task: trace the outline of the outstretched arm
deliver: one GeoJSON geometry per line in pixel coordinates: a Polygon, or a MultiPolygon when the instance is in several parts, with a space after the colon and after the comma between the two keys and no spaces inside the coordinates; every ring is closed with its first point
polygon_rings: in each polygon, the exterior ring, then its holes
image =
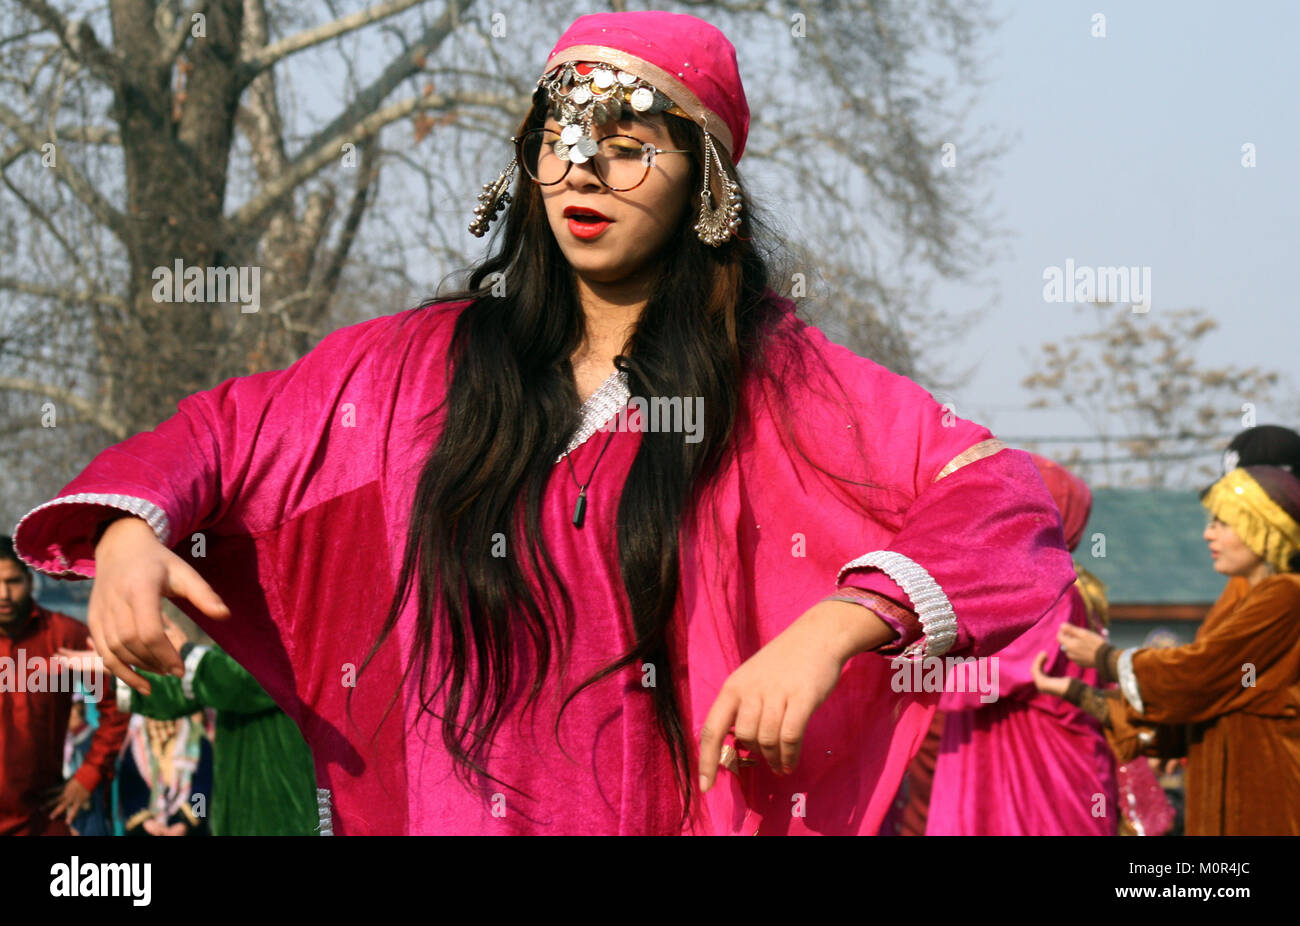
{"type": "Polygon", "coordinates": [[[220,620],[230,612],[198,571],[168,548],[191,543],[196,532],[246,536],[270,529],[301,510],[355,487],[346,463],[374,453],[375,430],[340,425],[346,409],[377,380],[375,356],[382,356],[399,317],[377,319],[334,333],[289,369],[229,380],[214,389],[183,398],[174,417],[99,454],[56,498],[37,507],[20,521],[14,533],[18,553],[34,567],[49,574],[97,578],[88,613],[92,635],[110,670],[144,694],[150,686],[131,666],[165,674],[182,675],[181,659],[162,631],[161,598],[186,599],[201,615],[220,620]]]}
{"type": "Polygon", "coordinates": [[[1150,648],[1122,651],[1115,660],[1120,690],[1132,711],[1145,720],[1166,724],[1193,724],[1246,708],[1274,694],[1265,680],[1271,669],[1292,652],[1300,635],[1300,586],[1287,578],[1278,578],[1248,595],[1228,618],[1190,644],[1169,648],[1150,648]]]}

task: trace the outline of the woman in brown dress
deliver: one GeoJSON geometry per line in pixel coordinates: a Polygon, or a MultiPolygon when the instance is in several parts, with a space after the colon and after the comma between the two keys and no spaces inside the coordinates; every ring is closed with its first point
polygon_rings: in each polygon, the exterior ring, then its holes
{"type": "Polygon", "coordinates": [[[1204,533],[1217,572],[1236,579],[1204,620],[1193,643],[1175,648],[1117,650],[1091,631],[1064,625],[1058,637],[1069,659],[1082,666],[1096,666],[1103,679],[1119,681],[1119,692],[1104,693],[1076,681],[1046,676],[1040,671],[1046,654],[1040,654],[1035,677],[1039,689],[1072,700],[1102,720],[1121,762],[1139,755],[1187,759],[1186,835],[1300,835],[1300,478],[1280,467],[1251,466],[1231,470],[1201,496],[1212,518],[1204,533]]]}

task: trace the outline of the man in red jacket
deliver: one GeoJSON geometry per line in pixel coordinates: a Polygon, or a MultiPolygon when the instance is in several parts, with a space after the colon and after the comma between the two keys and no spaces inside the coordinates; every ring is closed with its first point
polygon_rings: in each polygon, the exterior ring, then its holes
{"type": "Polygon", "coordinates": [[[59,648],[83,650],[90,647],[88,627],[73,618],[44,609],[31,597],[32,583],[30,572],[17,557],[10,536],[0,536],[0,835],[68,835],[71,821],[89,801],[96,786],[112,777],[116,759],[126,733],[129,716],[119,712],[102,677],[90,684],[87,698],[99,697],[100,723],[83,764],[66,783],[62,776],[63,751],[73,700],[71,675],[58,661],[59,648]]]}

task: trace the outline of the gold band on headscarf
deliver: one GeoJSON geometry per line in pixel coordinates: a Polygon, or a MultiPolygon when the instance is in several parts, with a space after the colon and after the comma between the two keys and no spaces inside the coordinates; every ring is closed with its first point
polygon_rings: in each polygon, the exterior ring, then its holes
{"type": "Polygon", "coordinates": [[[1237,468],[1228,473],[1213,485],[1202,500],[1203,506],[1216,518],[1233,529],[1245,545],[1279,572],[1288,571],[1291,556],[1300,550],[1300,525],[1268,495],[1256,480],[1245,469],[1237,468]]]}
{"type": "Polygon", "coordinates": [[[543,69],[543,75],[548,74],[556,67],[567,62],[589,62],[606,64],[645,80],[671,99],[678,114],[690,118],[715,137],[729,155],[733,156],[734,140],[730,129],[720,116],[708,107],[681,81],[662,68],[644,59],[618,48],[596,45],[578,45],[567,48],[550,57],[543,69]]]}

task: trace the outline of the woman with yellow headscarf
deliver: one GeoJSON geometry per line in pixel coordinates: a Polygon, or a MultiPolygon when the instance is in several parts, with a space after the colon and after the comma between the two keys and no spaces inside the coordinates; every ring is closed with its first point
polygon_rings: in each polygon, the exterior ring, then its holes
{"type": "Polygon", "coordinates": [[[1120,761],[1142,755],[1164,758],[1187,757],[1186,835],[1300,835],[1300,479],[1281,467],[1251,466],[1232,469],[1201,496],[1211,518],[1204,535],[1217,572],[1244,580],[1239,596],[1224,595],[1207,616],[1191,644],[1167,649],[1142,648],[1119,651],[1090,631],[1063,625],[1059,638],[1068,658],[1082,666],[1096,666],[1102,678],[1117,680],[1121,691],[1107,695],[1073,680],[1045,676],[1041,670],[1045,655],[1039,655],[1034,678],[1039,688],[1079,704],[1103,722],[1120,761]]]}

